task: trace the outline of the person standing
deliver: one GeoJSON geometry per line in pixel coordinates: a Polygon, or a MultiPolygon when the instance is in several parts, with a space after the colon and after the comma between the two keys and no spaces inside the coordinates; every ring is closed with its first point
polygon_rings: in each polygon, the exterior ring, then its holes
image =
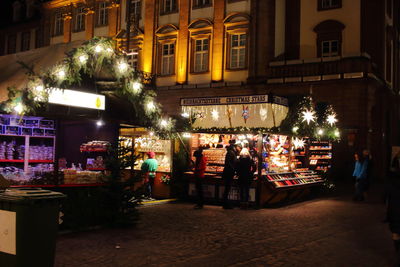
{"type": "Polygon", "coordinates": [[[391,167],[388,185],[386,195],[387,193],[387,221],[389,224],[389,228],[392,234],[392,238],[394,245],[396,253],[397,259],[397,265],[400,266],[400,153],[397,153],[392,162],[391,167]]]}
{"type": "Polygon", "coordinates": [[[253,160],[248,149],[247,148],[243,148],[240,152],[239,157],[237,168],[238,180],[239,189],[240,193],[240,207],[243,209],[247,209],[248,205],[249,195],[249,189],[251,182],[253,178],[253,160]]]}
{"type": "Polygon", "coordinates": [[[233,178],[235,174],[235,171],[237,159],[237,155],[235,147],[235,140],[230,140],[229,143],[230,144],[227,148],[226,147],[227,151],[225,158],[225,162],[222,177],[224,181],[224,185],[225,187],[223,195],[223,208],[225,209],[229,209],[234,208],[229,204],[228,200],[228,196],[232,185],[233,178]]]}
{"type": "Polygon", "coordinates": [[[151,151],[147,153],[148,158],[144,161],[141,167],[141,170],[144,176],[145,188],[145,197],[146,197],[151,200],[153,199],[152,196],[152,189],[154,184],[154,180],[156,175],[156,171],[158,167],[158,163],[156,159],[155,158],[155,153],[151,151]]]}
{"type": "Polygon", "coordinates": [[[355,183],[355,194],[353,198],[354,201],[364,201],[365,197],[364,195],[366,191],[368,184],[368,179],[367,175],[368,167],[368,159],[361,156],[357,153],[355,155],[355,166],[353,174],[356,180],[355,183]]]}
{"type": "Polygon", "coordinates": [[[204,202],[203,195],[203,181],[205,174],[207,159],[203,154],[203,149],[204,148],[200,147],[194,152],[195,162],[194,173],[196,190],[197,194],[197,203],[194,208],[197,209],[202,209],[203,207],[204,202]]]}

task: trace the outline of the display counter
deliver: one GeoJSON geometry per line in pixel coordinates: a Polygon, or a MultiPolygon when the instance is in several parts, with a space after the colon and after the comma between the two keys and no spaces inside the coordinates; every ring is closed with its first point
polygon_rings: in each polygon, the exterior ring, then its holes
{"type": "MultiPolygon", "coordinates": [[[[270,134],[219,134],[193,133],[191,136],[191,156],[198,147],[203,147],[203,154],[207,159],[207,163],[205,175],[203,182],[204,188],[204,198],[211,202],[221,202],[224,189],[224,183],[222,176],[226,152],[226,148],[229,144],[229,140],[235,140],[236,143],[248,149],[259,169],[254,174],[254,180],[251,184],[250,189],[250,197],[249,201],[261,206],[266,206],[279,203],[303,198],[311,192],[310,188],[320,186],[324,181],[320,174],[308,168],[309,164],[308,142],[304,140],[295,139],[284,135],[270,134]]],[[[189,182],[188,193],[190,197],[196,197],[195,183],[193,175],[193,172],[185,172],[189,182]]],[[[228,199],[234,202],[239,201],[239,191],[237,185],[236,176],[233,181],[233,185],[230,193],[228,199]]]]}

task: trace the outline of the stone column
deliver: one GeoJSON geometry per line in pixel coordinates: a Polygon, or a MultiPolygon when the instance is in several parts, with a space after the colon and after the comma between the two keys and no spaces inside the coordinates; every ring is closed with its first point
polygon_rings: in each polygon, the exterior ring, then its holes
{"type": "Polygon", "coordinates": [[[223,21],[225,17],[225,0],[214,0],[214,18],[213,39],[212,62],[211,68],[212,72],[212,81],[223,81],[224,63],[224,23],[223,21]]]}
{"type": "Polygon", "coordinates": [[[182,84],[187,83],[188,67],[188,51],[189,33],[188,28],[190,17],[189,19],[190,11],[190,1],[180,1],[179,8],[180,19],[179,20],[179,28],[177,44],[177,83],[182,84]]]}
{"type": "Polygon", "coordinates": [[[116,35],[118,31],[119,19],[119,10],[120,4],[115,1],[114,1],[110,4],[109,11],[109,36],[112,37],[116,35]]]}
{"type": "Polygon", "coordinates": [[[155,18],[157,11],[156,0],[145,0],[144,29],[143,51],[142,55],[143,59],[142,64],[144,72],[153,73],[153,67],[154,45],[155,23],[155,18]]]}
{"type": "Polygon", "coordinates": [[[63,19],[64,17],[64,23],[63,27],[64,33],[64,37],[63,39],[64,43],[68,43],[71,42],[72,24],[71,22],[72,18],[72,13],[70,12],[66,13],[65,12],[63,19]]]}
{"type": "Polygon", "coordinates": [[[86,38],[88,40],[93,38],[94,36],[94,31],[95,17],[95,13],[93,8],[88,8],[86,13],[85,20],[86,38]]]}

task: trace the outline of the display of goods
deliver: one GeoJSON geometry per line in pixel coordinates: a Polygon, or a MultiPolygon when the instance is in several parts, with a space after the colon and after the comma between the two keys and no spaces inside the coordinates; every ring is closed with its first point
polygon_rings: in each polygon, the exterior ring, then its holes
{"type": "Polygon", "coordinates": [[[53,160],[53,147],[51,146],[47,146],[41,145],[43,146],[30,146],[29,151],[29,160],[53,160]]]}
{"type": "Polygon", "coordinates": [[[81,152],[88,151],[106,151],[110,145],[111,144],[107,141],[99,141],[95,140],[87,143],[85,143],[80,146],[80,150],[81,152]]]}
{"type": "Polygon", "coordinates": [[[5,132],[5,134],[14,135],[19,135],[20,133],[20,127],[16,126],[5,126],[4,134],[5,132]]]}
{"type": "Polygon", "coordinates": [[[43,136],[44,134],[44,129],[38,128],[33,128],[32,133],[33,136],[43,136]]]}
{"type": "Polygon", "coordinates": [[[6,167],[0,167],[0,173],[7,179],[9,180],[22,181],[30,179],[24,174],[24,170],[22,168],[18,168],[14,166],[8,166],[6,167]]]}
{"type": "Polygon", "coordinates": [[[156,139],[152,137],[138,137],[134,139],[134,146],[136,151],[141,152],[146,152],[150,151],[162,153],[169,153],[171,144],[170,140],[162,140],[156,139]]]}
{"type": "Polygon", "coordinates": [[[27,135],[31,136],[32,134],[32,128],[28,128],[22,127],[21,130],[21,134],[23,135],[27,135]]]}
{"type": "Polygon", "coordinates": [[[54,167],[53,164],[35,164],[37,165],[32,165],[28,166],[28,173],[41,173],[50,172],[54,171],[54,167]]]}
{"type": "Polygon", "coordinates": [[[203,155],[206,156],[207,160],[207,163],[222,164],[224,164],[225,158],[227,151],[226,149],[222,148],[220,149],[209,149],[203,150],[203,155]]]}
{"type": "Polygon", "coordinates": [[[25,119],[23,119],[19,117],[10,117],[9,124],[11,126],[21,126],[25,125],[25,119]]]}
{"type": "Polygon", "coordinates": [[[37,119],[25,119],[25,126],[30,127],[39,127],[39,120],[37,119]]]}
{"type": "Polygon", "coordinates": [[[43,128],[54,129],[54,121],[52,120],[40,120],[39,127],[43,128]]]}
{"type": "Polygon", "coordinates": [[[64,183],[67,184],[72,184],[76,183],[77,177],[77,170],[71,169],[65,169],[63,170],[64,178],[64,183]]]}

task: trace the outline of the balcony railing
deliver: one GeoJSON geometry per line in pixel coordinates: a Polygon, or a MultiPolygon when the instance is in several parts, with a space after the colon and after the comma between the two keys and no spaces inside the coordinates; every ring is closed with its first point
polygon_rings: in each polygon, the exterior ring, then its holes
{"type": "Polygon", "coordinates": [[[281,61],[271,62],[268,69],[268,78],[271,79],[305,77],[313,77],[318,76],[322,77],[328,75],[338,75],[355,73],[359,73],[364,75],[368,73],[375,73],[375,67],[368,55],[360,55],[358,56],[326,58],[319,58],[299,60],[281,61]]]}

